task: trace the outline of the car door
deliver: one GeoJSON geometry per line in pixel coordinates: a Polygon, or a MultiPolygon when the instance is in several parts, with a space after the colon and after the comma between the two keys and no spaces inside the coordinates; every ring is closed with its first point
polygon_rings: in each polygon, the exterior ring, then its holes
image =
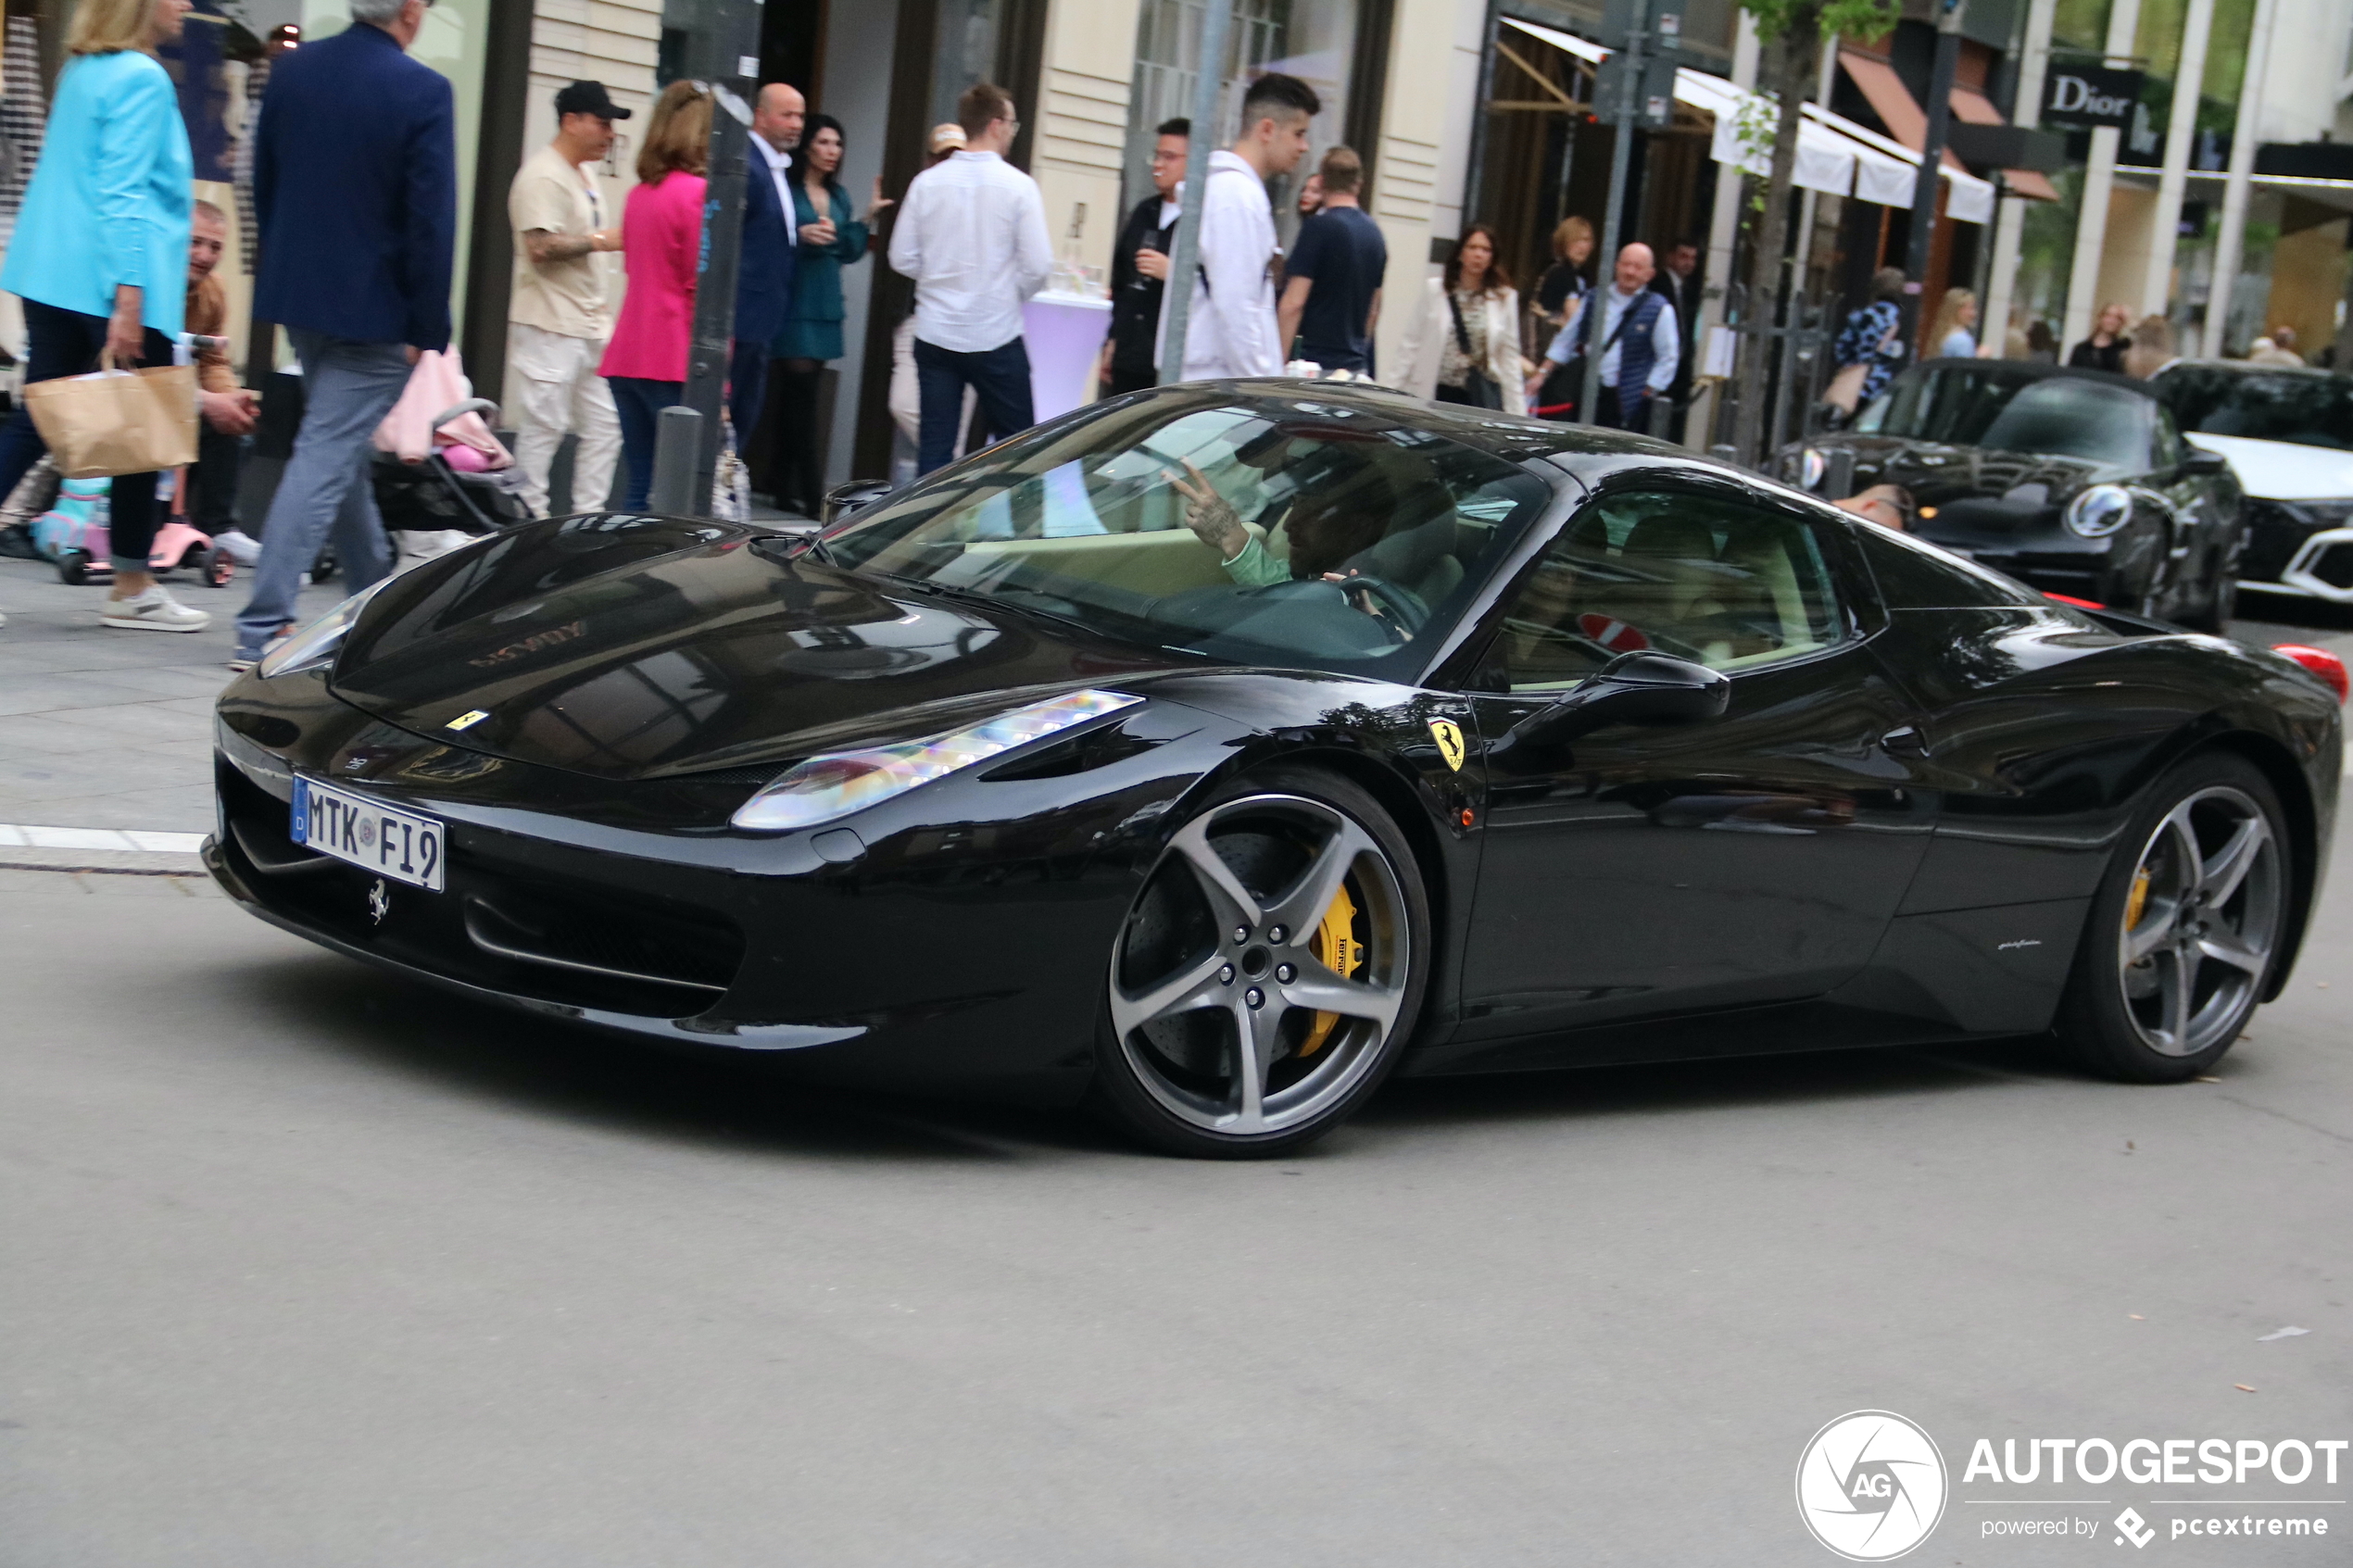
{"type": "Polygon", "coordinates": [[[1486,844],[1464,964],[1464,1036],[1544,1033],[1656,1014],[1780,1002],[1822,995],[1862,968],[1900,901],[1927,844],[1934,800],[1915,784],[1917,715],[1864,646],[1877,606],[1841,522],[1743,484],[1693,481],[1605,487],[1578,511],[1506,594],[1470,700],[1487,755],[1486,844]],[[1730,706],[1719,718],[1670,727],[1606,726],[1547,756],[1503,743],[1515,726],[1622,653],[1646,647],[1712,666],[1730,678],[1730,706]]]}
{"type": "Polygon", "coordinates": [[[2171,548],[2174,613],[2195,613],[2210,604],[2215,582],[2235,575],[2242,543],[2238,535],[2239,507],[2235,481],[2226,468],[2216,470],[2209,456],[2183,440],[2171,409],[2160,403],[2156,409],[2155,460],[2157,468],[2150,483],[2163,497],[2175,523],[2171,548]]]}

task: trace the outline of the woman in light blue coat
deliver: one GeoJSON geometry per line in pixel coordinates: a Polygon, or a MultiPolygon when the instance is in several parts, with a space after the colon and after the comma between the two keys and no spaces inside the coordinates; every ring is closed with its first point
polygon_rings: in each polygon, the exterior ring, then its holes
{"type": "MultiPolygon", "coordinates": [[[[24,379],[29,383],[87,373],[108,353],[118,365],[169,364],[182,321],[190,245],[192,159],[173,83],[152,51],[179,37],[191,0],[79,0],[68,34],[69,61],[59,78],[40,157],[21,206],[0,285],[22,297],[29,341],[24,379]]],[[[182,632],[201,631],[210,618],[177,603],[148,573],[148,557],[157,515],[156,473],[120,475],[111,486],[110,522],[115,586],[101,619],[107,626],[182,632]]],[[[0,432],[0,497],[10,493],[46,449],[22,406],[0,432]]]]}

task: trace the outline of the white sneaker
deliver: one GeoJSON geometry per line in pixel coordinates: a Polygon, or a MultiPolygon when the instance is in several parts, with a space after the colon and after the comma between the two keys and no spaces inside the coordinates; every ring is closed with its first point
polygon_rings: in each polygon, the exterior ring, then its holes
{"type": "Polygon", "coordinates": [[[241,529],[233,527],[222,531],[214,536],[214,546],[227,554],[231,560],[238,566],[249,568],[258,565],[261,548],[260,542],[245,533],[241,529]]]}
{"type": "Polygon", "coordinates": [[[161,585],[154,584],[134,596],[107,600],[101,622],[109,628],[145,629],[180,633],[200,632],[210,624],[210,615],[182,605],[161,585]]]}

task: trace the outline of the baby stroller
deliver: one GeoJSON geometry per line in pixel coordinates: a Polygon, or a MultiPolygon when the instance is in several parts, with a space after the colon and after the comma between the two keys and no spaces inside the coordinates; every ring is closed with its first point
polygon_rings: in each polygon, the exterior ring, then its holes
{"type": "Polygon", "coordinates": [[[445,432],[473,416],[481,416],[477,430],[497,420],[498,406],[484,398],[469,398],[436,414],[429,423],[436,444],[420,458],[411,461],[397,452],[379,450],[371,463],[371,485],[384,526],[394,540],[400,570],[455,548],[473,538],[531,521],[532,515],[521,495],[522,475],[502,450],[487,455],[476,445],[447,437],[445,432]]]}

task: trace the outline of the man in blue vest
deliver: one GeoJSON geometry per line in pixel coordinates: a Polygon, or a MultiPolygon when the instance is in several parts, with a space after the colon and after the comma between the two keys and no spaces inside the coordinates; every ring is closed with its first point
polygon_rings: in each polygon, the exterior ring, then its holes
{"type": "Polygon", "coordinates": [[[1680,349],[1674,306],[1648,286],[1657,269],[1650,246],[1637,243],[1625,245],[1617,257],[1612,287],[1590,297],[1579,316],[1557,333],[1545,358],[1555,364],[1566,364],[1587,350],[1597,321],[1602,339],[1601,385],[1594,424],[1648,433],[1652,401],[1666,391],[1675,378],[1680,349]],[[1596,297],[1602,306],[1598,312],[1592,306],[1596,297]]]}
{"type": "Polygon", "coordinates": [[[249,668],[294,619],[300,583],[332,526],[348,588],[366,589],[390,568],[384,535],[367,479],[373,433],[398,398],[420,354],[449,345],[457,180],[453,93],[447,78],[405,55],[421,30],[429,0],[348,0],[353,21],[344,32],[284,54],[273,64],[256,133],[254,188],[260,247],[253,314],[287,329],[302,370],[304,410],[295,446],[268,514],[251,601],[239,615],[233,670],[249,668]]]}
{"type": "Polygon", "coordinates": [[[798,232],[790,190],[793,150],[799,144],[806,115],[803,94],[786,83],[771,82],[757,94],[748,162],[733,352],[730,367],[729,413],[739,453],[749,446],[757,427],[769,372],[768,347],[787,317],[797,268],[798,232]]]}

